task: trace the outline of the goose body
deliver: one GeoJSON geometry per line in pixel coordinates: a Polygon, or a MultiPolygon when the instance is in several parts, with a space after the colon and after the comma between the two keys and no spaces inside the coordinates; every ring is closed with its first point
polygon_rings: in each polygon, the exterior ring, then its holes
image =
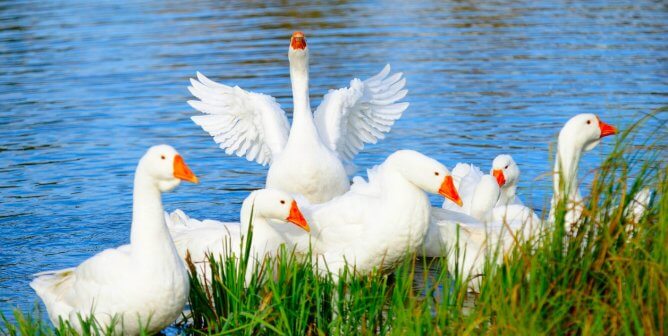
{"type": "Polygon", "coordinates": [[[197,182],[195,175],[190,171],[176,151],[170,145],[153,146],[142,158],[135,173],[133,200],[133,217],[130,244],[113,249],[108,249],[88,259],[76,267],[40,273],[30,284],[45,304],[51,321],[58,326],[59,317],[69,322],[80,331],[79,316],[85,319],[92,314],[104,329],[115,321],[115,333],[138,334],[143,327],[150,332],[157,332],[173,322],[180,314],[187,299],[189,285],[187,273],[172,241],[164,221],[161,194],[176,187],[181,180],[197,182]]]}
{"type": "Polygon", "coordinates": [[[242,246],[246,246],[249,229],[252,222],[252,236],[250,250],[251,258],[261,262],[265,256],[272,256],[285,241],[278,230],[288,222],[295,224],[296,229],[309,231],[309,227],[294,199],[287,193],[271,189],[260,189],[252,192],[243,202],[240,214],[240,222],[222,222],[214,220],[205,220],[201,221],[188,217],[182,210],[177,210],[166,216],[169,230],[180,257],[185,260],[188,254],[197,267],[200,274],[209,275],[208,254],[213,255],[216,259],[242,255],[242,246]]]}
{"type": "Polygon", "coordinates": [[[366,143],[375,143],[385,135],[407,107],[409,103],[397,103],[406,95],[405,82],[401,73],[390,75],[389,64],[377,75],[365,80],[353,79],[349,87],[330,91],[316,110],[315,115],[311,113],[309,94],[309,53],[303,33],[297,32],[292,36],[288,54],[294,106],[292,126],[289,126],[285,113],[272,97],[217,83],[198,73],[196,80],[192,78],[190,90],[199,100],[188,101],[190,105],[204,114],[192,117],[193,121],[207,131],[227,154],[235,154],[264,165],[270,164],[266,182],[267,187],[305,196],[312,203],[322,203],[346,192],[350,186],[346,168],[352,166],[351,161],[366,143]]]}
{"type": "MultiPolygon", "coordinates": [[[[467,213],[450,210],[440,211],[436,208],[432,208],[430,227],[424,243],[424,254],[430,257],[451,256],[453,246],[458,246],[463,250],[467,251],[466,258],[474,258],[463,262],[465,266],[476,266],[472,269],[480,269],[481,265],[476,262],[478,254],[482,259],[488,243],[497,246],[501,243],[501,252],[505,252],[514,240],[508,238],[517,237],[524,239],[530,237],[540,227],[541,222],[532,209],[520,204],[498,205],[501,189],[496,178],[490,175],[483,175],[472,193],[471,202],[467,213]],[[459,242],[456,233],[460,229],[459,242]],[[512,231],[512,235],[505,234],[512,231]]],[[[450,267],[454,267],[455,259],[449,258],[450,267]]]]}
{"type": "Polygon", "coordinates": [[[368,171],[369,181],[365,181],[361,178],[356,178],[350,191],[325,203],[305,207],[305,214],[311,226],[311,237],[305,236],[288,235],[293,244],[297,245],[297,250],[303,251],[311,247],[320,258],[319,267],[337,275],[347,264],[357,272],[366,273],[374,269],[384,270],[392,267],[408,253],[414,251],[421,245],[429,223],[430,204],[425,192],[439,194],[452,199],[456,202],[460,201],[450,173],[442,164],[415,151],[401,150],[392,154],[382,164],[368,171]]]}
{"type": "Polygon", "coordinates": [[[490,252],[494,253],[496,248],[500,248],[502,253],[512,242],[511,235],[506,235],[507,228],[503,226],[492,226],[464,213],[433,207],[431,211],[429,228],[422,248],[425,256],[434,257],[447,257],[448,269],[453,273],[457,268],[465,280],[469,280],[481,273],[486,259],[490,252]]]}
{"type": "MultiPolygon", "coordinates": [[[[531,208],[520,204],[499,204],[503,194],[503,185],[505,181],[502,173],[497,173],[494,169],[494,176],[490,175],[484,175],[476,186],[472,201],[469,215],[479,221],[492,228],[499,228],[504,227],[509,231],[522,237],[527,238],[539,228],[541,221],[531,208]]],[[[512,198],[517,198],[513,194],[512,198]]]]}

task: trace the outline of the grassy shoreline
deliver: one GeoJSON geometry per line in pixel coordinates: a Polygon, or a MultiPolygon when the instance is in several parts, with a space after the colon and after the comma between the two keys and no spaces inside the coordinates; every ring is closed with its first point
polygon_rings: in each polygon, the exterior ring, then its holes
{"type": "MultiPolygon", "coordinates": [[[[186,334],[284,334],[288,335],[363,334],[575,334],[598,335],[634,334],[657,335],[668,333],[668,198],[668,170],[663,147],[647,142],[647,149],[637,153],[629,144],[636,135],[637,125],[619,135],[614,149],[598,169],[590,190],[585,191],[585,212],[573,231],[564,230],[564,209],[558,207],[553,225],[537,241],[516,244],[499,265],[488,263],[480,283],[480,294],[470,295],[466,279],[462,279],[460,270],[449,270],[445,258],[423,259],[411,254],[389,275],[345,276],[339,281],[313,273],[310,262],[304,262],[288,251],[260,266],[248,261],[247,255],[238,259],[212,260],[211,271],[215,279],[210,287],[202,286],[195,274],[191,278],[189,324],[180,326],[186,334]],[[645,187],[651,188],[655,194],[648,210],[636,221],[628,215],[635,195],[645,187]],[[246,283],[246,269],[252,267],[250,281],[246,283]],[[424,285],[415,289],[416,283],[424,285]]],[[[67,335],[75,333],[64,324],[54,330],[46,320],[16,311],[14,323],[5,318],[0,324],[0,334],[17,335],[67,335]]],[[[90,323],[89,334],[105,333],[90,323]]]]}

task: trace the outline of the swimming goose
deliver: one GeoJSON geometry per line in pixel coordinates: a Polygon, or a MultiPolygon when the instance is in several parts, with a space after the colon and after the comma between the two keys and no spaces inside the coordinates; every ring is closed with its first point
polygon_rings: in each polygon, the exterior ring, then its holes
{"type": "Polygon", "coordinates": [[[187,273],[172,241],[164,220],[161,193],[174,189],[183,180],[197,184],[198,180],[175,149],[165,144],[150,148],[140,160],[135,173],[133,199],[133,210],[130,243],[114,249],[108,249],[86,260],[77,267],[39,273],[30,285],[42,300],[54,325],[59,325],[59,317],[71,323],[74,328],[81,332],[78,315],[85,319],[92,314],[104,329],[112,324],[112,320],[116,320],[115,332],[130,335],[140,333],[142,327],[150,333],[155,333],[169,325],[180,315],[188,297],[189,283],[187,273]]]}

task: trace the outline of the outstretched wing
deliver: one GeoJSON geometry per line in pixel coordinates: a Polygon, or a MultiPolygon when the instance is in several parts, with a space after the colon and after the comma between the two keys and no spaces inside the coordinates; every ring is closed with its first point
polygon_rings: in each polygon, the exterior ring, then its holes
{"type": "Polygon", "coordinates": [[[286,144],[289,132],[289,125],[285,113],[272,96],[246,91],[237,86],[232,87],[214,82],[198,72],[197,79],[191,79],[190,92],[200,100],[187,101],[191,106],[204,114],[192,117],[193,121],[211,135],[216,143],[229,155],[233,153],[238,156],[265,165],[271,162],[282,150],[286,144]]]}
{"type": "Polygon", "coordinates": [[[350,161],[363,147],[365,143],[376,143],[378,139],[384,139],[384,133],[389,132],[395,121],[400,118],[403,112],[408,106],[408,102],[398,103],[408,92],[404,89],[406,82],[401,72],[389,76],[391,66],[387,65],[380,73],[364,81],[356,78],[352,80],[349,87],[336,90],[330,90],[324,97],[322,102],[315,112],[315,124],[322,139],[332,150],[337,151],[341,159],[350,161]]]}

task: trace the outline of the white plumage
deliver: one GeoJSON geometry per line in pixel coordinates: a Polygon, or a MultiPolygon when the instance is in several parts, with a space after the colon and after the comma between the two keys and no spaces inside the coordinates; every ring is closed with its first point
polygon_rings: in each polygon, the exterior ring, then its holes
{"type": "Polygon", "coordinates": [[[380,73],[364,81],[357,79],[352,80],[349,87],[336,90],[331,90],[325,95],[321,104],[315,112],[315,123],[321,138],[328,147],[337,152],[342,160],[352,160],[357,153],[362,149],[365,143],[375,143],[379,140],[384,138],[384,134],[390,131],[395,121],[400,118],[404,110],[408,107],[408,103],[395,103],[406,96],[408,90],[404,89],[406,81],[400,72],[390,76],[390,66],[386,65],[380,73]]]}
{"type": "Polygon", "coordinates": [[[193,116],[192,120],[210,134],[219,145],[228,155],[233,154],[264,165],[272,162],[272,158],[280,154],[287,142],[289,130],[289,124],[284,112],[274,98],[263,94],[245,91],[237,86],[231,87],[214,82],[198,72],[197,80],[191,79],[190,92],[200,100],[192,100],[187,103],[205,115],[193,116]]]}

